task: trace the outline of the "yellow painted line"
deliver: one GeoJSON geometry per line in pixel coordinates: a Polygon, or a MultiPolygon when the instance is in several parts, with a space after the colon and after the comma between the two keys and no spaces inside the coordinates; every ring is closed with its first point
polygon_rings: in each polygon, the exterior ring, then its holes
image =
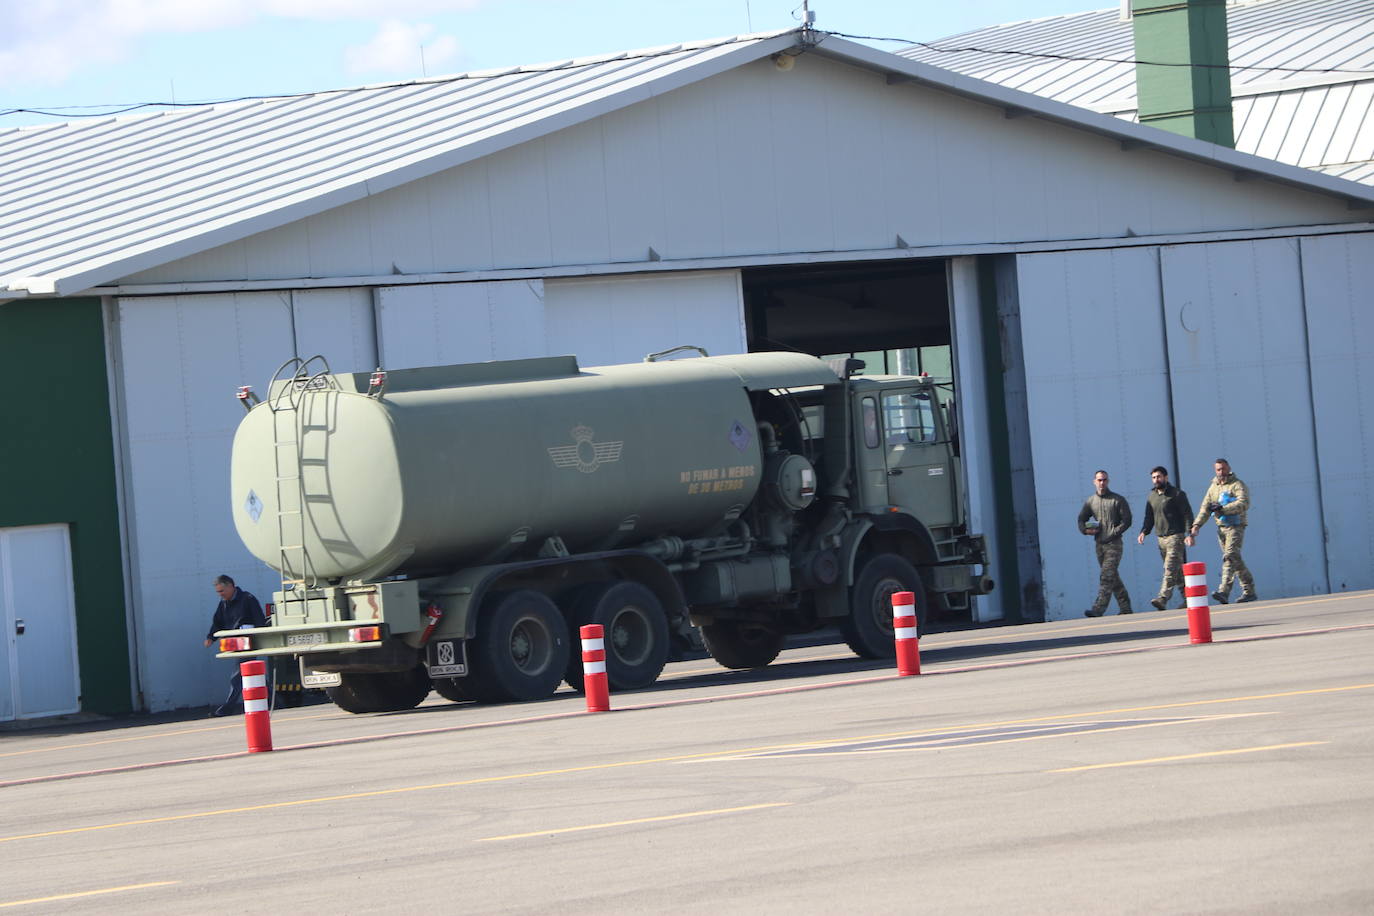
{"type": "Polygon", "coordinates": [[[97,890],[70,893],[31,899],[6,902],[0,902],[0,908],[4,908],[59,901],[134,890],[173,885],[179,883],[175,881],[164,881],[121,886],[97,890]]]}
{"type": "Polygon", "coordinates": [[[741,749],[734,751],[714,751],[510,774],[287,801],[56,830],[30,834],[0,837],[0,843],[152,824],[182,821],[216,816],[295,807],[340,801],[388,796],[412,792],[506,782],[535,778],[748,754],[764,751],[814,747],[825,744],[843,744],[858,741],[917,736],[958,730],[1074,719],[1147,711],[1343,692],[1374,688],[1374,683],[1237,697],[1231,697],[1018,719],[839,738],[827,741],[808,741],[741,749]]]}
{"type": "Polygon", "coordinates": [[[1050,770],[1046,773],[1066,773],[1100,769],[1132,766],[1249,753],[1328,744],[1328,741],[1310,741],[1245,748],[1160,757],[1129,761],[1088,765],[1050,770]]]}
{"type": "Polygon", "coordinates": [[[793,803],[763,803],[745,806],[625,820],[607,823],[545,830],[499,836],[479,838],[477,842],[490,842],[548,836],[591,830],[596,830],[717,815],[788,806],[793,803]]]}

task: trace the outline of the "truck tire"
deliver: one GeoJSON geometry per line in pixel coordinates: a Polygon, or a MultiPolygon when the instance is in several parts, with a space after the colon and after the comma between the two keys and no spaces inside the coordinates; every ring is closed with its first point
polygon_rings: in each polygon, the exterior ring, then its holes
{"type": "Polygon", "coordinates": [[[869,658],[892,658],[895,654],[891,597],[896,592],[911,591],[915,594],[918,628],[924,626],[927,617],[926,600],[919,574],[909,562],[894,554],[877,554],[869,559],[860,570],[850,594],[850,615],[841,619],[841,631],[848,646],[859,656],[869,658]]]}
{"type": "Polygon", "coordinates": [[[567,624],[551,599],[538,591],[526,589],[491,596],[483,605],[474,640],[470,643],[469,670],[464,689],[474,700],[485,703],[542,699],[553,694],[567,670],[570,648],[567,624]]]}
{"type": "Polygon", "coordinates": [[[330,699],[340,708],[351,713],[359,713],[406,710],[417,707],[429,694],[430,682],[422,665],[405,672],[368,673],[341,672],[341,685],[323,688],[330,699]]]}
{"type": "Polygon", "coordinates": [[[765,667],[773,661],[782,649],[784,637],[780,631],[771,628],[730,620],[721,620],[700,627],[705,648],[716,662],[726,668],[741,669],[765,667]]]}
{"type": "Polygon", "coordinates": [[[468,678],[462,678],[440,677],[432,680],[433,690],[442,697],[452,702],[464,702],[472,700],[463,684],[468,678]]]}
{"type": "MultiPolygon", "coordinates": [[[[571,621],[574,628],[589,624],[601,624],[605,629],[606,672],[610,689],[619,691],[647,687],[656,681],[667,661],[670,646],[666,613],[661,602],[651,590],[637,582],[621,581],[598,586],[584,594],[571,611],[571,621]]],[[[580,652],[571,652],[565,679],[576,690],[583,690],[583,667],[580,652]]]]}

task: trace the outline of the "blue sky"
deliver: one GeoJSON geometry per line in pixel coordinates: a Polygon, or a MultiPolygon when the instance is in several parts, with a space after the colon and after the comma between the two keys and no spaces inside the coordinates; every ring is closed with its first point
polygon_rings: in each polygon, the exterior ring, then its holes
{"type": "MultiPolygon", "coordinates": [[[[571,58],[797,25],[801,0],[413,0],[0,0],[0,111],[16,108],[53,109],[64,106],[115,106],[148,101],[205,101],[248,95],[292,93],[571,58]]],[[[855,34],[931,40],[998,23],[1116,6],[1116,0],[811,0],[818,28],[855,34]]],[[[52,122],[55,118],[21,114],[0,115],[0,128],[52,122]]],[[[63,120],[84,110],[66,109],[63,120]]]]}

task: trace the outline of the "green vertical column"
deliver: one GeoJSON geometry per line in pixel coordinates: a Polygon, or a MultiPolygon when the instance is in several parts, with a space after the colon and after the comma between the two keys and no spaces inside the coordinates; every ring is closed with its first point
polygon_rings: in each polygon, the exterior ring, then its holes
{"type": "Polygon", "coordinates": [[[998,563],[994,577],[1003,595],[1003,606],[1005,623],[1022,623],[1028,618],[1022,598],[1021,581],[1016,533],[1016,516],[1011,484],[1012,468],[1004,373],[1003,335],[998,310],[996,263],[993,257],[978,257],[977,280],[989,430],[990,460],[997,527],[996,546],[998,563]]]}
{"type": "Polygon", "coordinates": [[[1234,148],[1226,0],[1132,0],[1135,51],[1136,67],[1139,118],[1141,123],[1234,148]]]}
{"type": "Polygon", "coordinates": [[[113,715],[132,711],[124,581],[102,307],[99,299],[33,300],[0,303],[0,363],[6,374],[6,395],[0,403],[0,425],[4,431],[0,453],[0,527],[59,524],[69,525],[76,619],[76,634],[83,710],[113,715]]]}

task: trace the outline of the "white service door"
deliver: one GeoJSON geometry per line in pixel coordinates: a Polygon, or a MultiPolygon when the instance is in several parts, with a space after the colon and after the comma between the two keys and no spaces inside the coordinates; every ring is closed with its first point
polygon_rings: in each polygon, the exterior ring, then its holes
{"type": "Polygon", "coordinates": [[[4,655],[0,660],[0,677],[6,689],[0,695],[0,720],[57,715],[78,712],[80,692],[77,662],[74,602],[68,530],[64,524],[0,529],[0,621],[6,634],[4,655]]]}

